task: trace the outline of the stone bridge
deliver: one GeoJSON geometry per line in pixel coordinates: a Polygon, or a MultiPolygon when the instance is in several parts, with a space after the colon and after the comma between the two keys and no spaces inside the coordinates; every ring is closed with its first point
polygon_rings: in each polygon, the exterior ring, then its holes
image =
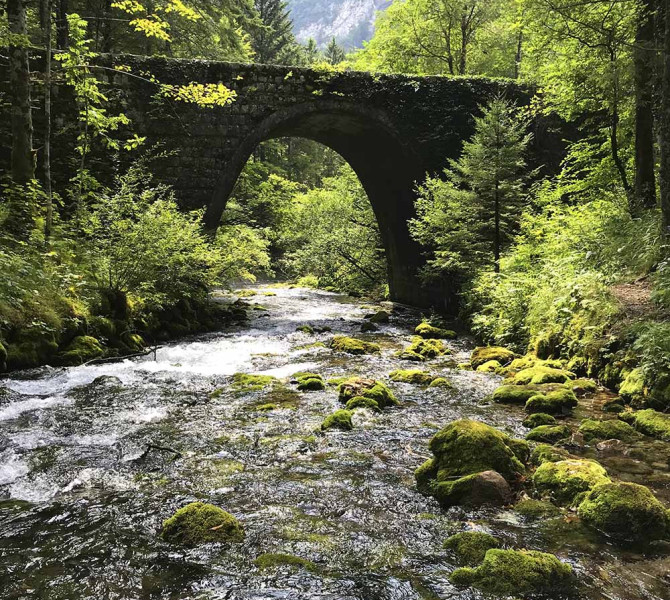
{"type": "MultiPolygon", "coordinates": [[[[419,246],[408,235],[407,220],[414,215],[415,185],[429,173],[441,171],[449,158],[458,157],[463,141],[473,133],[473,115],[491,98],[500,94],[523,105],[529,101],[530,90],[513,82],[476,78],[414,77],[348,72],[336,73],[281,66],[251,65],[129,56],[99,57],[99,75],[114,84],[110,89],[133,122],[134,130],[148,138],[148,145],[158,143],[175,152],[155,163],[157,180],[173,186],[182,203],[189,206],[206,206],[206,226],[216,228],[241,171],[257,145],[265,140],[281,137],[303,137],[322,143],[339,153],[354,169],[366,191],[379,224],[388,261],[390,290],[393,300],[416,305],[432,305],[449,310],[453,294],[449,281],[434,287],[421,286],[416,275],[423,261],[419,246]],[[202,108],[195,105],[155,99],[157,87],[139,77],[151,73],[159,82],[173,84],[221,82],[238,93],[236,101],[228,107],[202,108]],[[112,71],[114,65],[130,67],[128,73],[112,71]]],[[[537,123],[532,161],[536,164],[557,164],[558,137],[548,132],[546,124],[537,123]]]]}

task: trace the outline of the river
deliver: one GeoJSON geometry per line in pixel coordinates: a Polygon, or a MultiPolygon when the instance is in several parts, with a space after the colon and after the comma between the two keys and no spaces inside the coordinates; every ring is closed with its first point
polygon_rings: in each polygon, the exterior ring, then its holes
{"type": "MultiPolygon", "coordinates": [[[[421,314],[399,306],[389,322],[373,333],[359,334],[364,315],[373,310],[350,298],[313,290],[258,286],[250,321],[246,326],[168,344],[152,356],[110,364],[57,369],[45,368],[0,380],[0,598],[57,600],[170,599],[263,599],[376,600],[478,598],[477,593],[452,587],[447,577],[455,567],[442,545],[446,537],[469,526],[492,533],[510,547],[551,551],[574,566],[579,582],[574,598],[636,600],[670,598],[668,549],[639,551],[614,547],[584,528],[570,515],[526,523],[512,509],[441,509],[433,499],[421,496],[415,489],[413,471],[429,456],[427,442],[447,422],[464,417],[479,419],[518,437],[525,435],[520,409],[483,402],[501,381],[498,376],[456,369],[456,363],[466,361],[474,344],[466,338],[448,343],[454,354],[427,362],[422,368],[451,379],[455,389],[426,388],[388,381],[390,370],[415,367],[398,359],[394,353],[408,344],[421,314]],[[261,391],[238,393],[231,387],[231,376],[238,372],[268,374],[283,379],[301,370],[317,371],[327,379],[356,374],[386,381],[401,401],[401,406],[378,413],[355,411],[353,432],[318,431],[324,417],[340,407],[335,386],[316,392],[298,393],[290,383],[278,398],[261,391]],[[187,550],[160,540],[161,522],[194,499],[213,503],[236,515],[246,530],[245,542],[224,548],[214,543],[187,550]],[[351,356],[334,353],[324,345],[337,332],[380,343],[381,355],[351,356]],[[309,570],[291,565],[261,570],[254,559],[265,553],[291,554],[311,561],[309,570]],[[333,333],[310,334],[295,330],[301,325],[331,328],[333,333]],[[262,405],[275,402],[273,411],[262,405]]],[[[614,456],[602,463],[622,478],[647,484],[669,504],[668,444],[647,442],[636,456],[614,456]]],[[[577,417],[595,412],[597,399],[582,404],[577,417]]]]}

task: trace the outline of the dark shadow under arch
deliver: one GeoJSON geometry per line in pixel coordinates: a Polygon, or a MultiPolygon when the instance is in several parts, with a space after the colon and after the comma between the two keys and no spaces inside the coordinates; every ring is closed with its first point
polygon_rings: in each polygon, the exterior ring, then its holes
{"type": "Polygon", "coordinates": [[[231,159],[224,166],[213,197],[207,208],[204,222],[209,230],[217,228],[229,197],[248,159],[261,142],[279,137],[301,137],[315,141],[331,148],[347,161],[359,178],[367,194],[378,223],[387,256],[390,294],[392,299],[410,304],[426,303],[417,280],[417,272],[422,262],[420,248],[410,237],[406,222],[414,215],[415,186],[424,176],[419,158],[408,144],[397,134],[381,112],[336,102],[323,101],[316,104],[302,104],[275,113],[263,121],[241,143],[231,159]]]}

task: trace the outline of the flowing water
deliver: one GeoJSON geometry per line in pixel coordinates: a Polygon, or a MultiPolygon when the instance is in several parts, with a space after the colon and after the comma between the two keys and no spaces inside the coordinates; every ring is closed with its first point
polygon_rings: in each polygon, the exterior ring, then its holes
{"type": "MultiPolygon", "coordinates": [[[[299,394],[289,383],[284,391],[235,392],[230,376],[237,372],[270,374],[285,379],[298,370],[317,371],[327,378],[355,375],[384,379],[395,367],[414,368],[393,355],[408,343],[419,315],[401,306],[379,332],[360,335],[360,324],[369,309],[338,295],[301,289],[261,288],[251,322],[246,326],[171,344],[146,358],[105,365],[37,370],[0,381],[0,598],[60,600],[102,599],[361,599],[478,598],[477,593],[452,587],[447,578],[455,566],[441,545],[447,536],[469,527],[490,532],[510,547],[549,550],[573,565],[580,581],[573,598],[670,599],[668,548],[620,549],[582,528],[576,519],[566,516],[527,523],[510,509],[444,510],[414,489],[413,470],[428,457],[427,442],[447,422],[462,417],[476,418],[522,438],[521,410],[483,402],[501,380],[498,376],[457,370],[454,363],[466,360],[472,346],[466,339],[448,343],[455,354],[428,362],[424,368],[453,380],[455,391],[389,383],[403,405],[380,413],[356,411],[353,432],[318,432],[323,417],[339,407],[336,388],[299,394]],[[180,507],[197,499],[221,506],[239,518],[246,530],[245,542],[225,547],[214,543],[187,550],[160,540],[161,522],[180,507]],[[382,344],[382,355],[357,357],[339,355],[313,342],[327,341],[333,334],[307,334],[295,331],[302,324],[332,328],[333,333],[352,334],[382,344]],[[288,553],[312,561],[309,569],[287,565],[261,570],[254,561],[261,553],[288,553]],[[276,403],[275,410],[261,410],[266,403],[276,403]]],[[[597,457],[617,477],[647,484],[670,506],[669,445],[648,440],[636,447],[597,457]]],[[[598,412],[598,398],[583,403],[577,417],[598,412]]]]}

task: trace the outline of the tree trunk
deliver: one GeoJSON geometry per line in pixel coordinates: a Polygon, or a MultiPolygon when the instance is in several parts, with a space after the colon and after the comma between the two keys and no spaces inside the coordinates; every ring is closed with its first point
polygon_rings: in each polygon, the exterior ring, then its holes
{"type": "Polygon", "coordinates": [[[663,67],[662,88],[659,135],[660,159],[660,187],[663,234],[666,238],[670,238],[670,0],[662,0],[664,6],[665,20],[665,29],[662,52],[663,67]]]}
{"type": "Polygon", "coordinates": [[[495,273],[500,273],[501,238],[500,240],[500,209],[499,186],[499,182],[497,179],[495,183],[494,198],[495,224],[494,241],[494,269],[495,273]]]}
{"type": "Polygon", "coordinates": [[[56,45],[58,49],[63,50],[67,49],[69,46],[69,27],[67,19],[68,9],[68,0],[56,0],[56,27],[57,31],[56,38],[56,45]]]}
{"type": "Polygon", "coordinates": [[[520,75],[521,62],[522,58],[523,38],[523,31],[524,30],[520,29],[518,35],[517,41],[517,45],[515,57],[514,74],[514,79],[518,79],[520,75]]]}
{"type": "Polygon", "coordinates": [[[15,35],[21,36],[19,45],[9,47],[10,88],[12,112],[12,139],[11,170],[14,183],[22,185],[34,179],[34,160],[32,144],[33,132],[31,109],[30,78],[27,42],[26,11],[22,0],[7,0],[7,10],[10,32],[15,35]]]}
{"type": "Polygon", "coordinates": [[[41,23],[44,39],[44,44],[46,52],[45,62],[44,89],[45,98],[44,103],[45,121],[43,163],[44,169],[44,187],[46,199],[45,224],[45,239],[47,243],[51,235],[53,223],[53,198],[52,193],[50,144],[51,140],[51,89],[52,85],[51,70],[52,44],[51,21],[51,8],[52,4],[51,0],[41,0],[41,23]]]}
{"type": "Polygon", "coordinates": [[[631,213],[635,216],[639,215],[642,209],[648,209],[656,207],[656,191],[655,182],[653,94],[654,30],[654,13],[653,0],[643,0],[637,28],[634,52],[635,90],[635,178],[633,200],[631,207],[631,213]]]}

